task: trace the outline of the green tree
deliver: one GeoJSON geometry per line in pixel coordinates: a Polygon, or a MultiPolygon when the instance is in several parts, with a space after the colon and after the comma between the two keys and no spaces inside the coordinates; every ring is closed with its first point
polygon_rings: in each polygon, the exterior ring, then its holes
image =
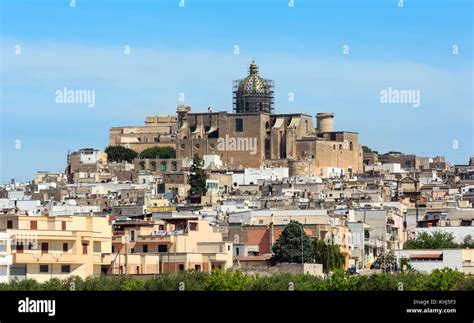
{"type": "Polygon", "coordinates": [[[304,262],[312,262],[314,258],[314,254],[311,245],[311,240],[304,231],[303,225],[296,221],[291,220],[290,223],[286,225],[283,231],[278,239],[272,247],[274,255],[272,258],[272,262],[280,262],[301,263],[303,258],[304,262]]]}
{"type": "Polygon", "coordinates": [[[176,152],[174,148],[169,146],[162,147],[156,146],[152,147],[151,147],[144,150],[139,154],[140,158],[153,159],[157,158],[161,159],[165,159],[176,158],[176,152]]]}
{"type": "Polygon", "coordinates": [[[193,158],[193,163],[190,168],[189,183],[191,187],[189,193],[190,196],[201,196],[205,195],[207,190],[206,185],[206,176],[204,170],[202,169],[203,161],[196,153],[193,158]]]}
{"type": "Polygon", "coordinates": [[[340,269],[344,268],[345,262],[338,245],[330,245],[326,243],[322,240],[313,240],[313,250],[314,254],[315,262],[323,265],[323,271],[326,272],[333,271],[336,269],[340,269]]]}
{"type": "Polygon", "coordinates": [[[379,268],[381,268],[382,272],[387,272],[391,268],[392,268],[397,264],[397,260],[393,252],[389,251],[391,252],[384,253],[379,255],[374,262],[375,263],[379,265],[379,268]]]}
{"type": "Polygon", "coordinates": [[[367,146],[362,146],[362,149],[364,153],[373,153],[378,154],[378,151],[373,150],[367,146]]]}
{"type": "Polygon", "coordinates": [[[413,270],[413,268],[409,262],[409,259],[405,257],[402,257],[400,260],[400,268],[401,266],[400,270],[403,270],[403,267],[406,266],[406,270],[409,271],[413,270]]]}
{"type": "Polygon", "coordinates": [[[445,291],[452,290],[458,283],[464,279],[464,274],[462,273],[447,267],[441,269],[436,269],[431,272],[428,279],[423,283],[424,290],[441,291],[445,291]]]}
{"type": "Polygon", "coordinates": [[[132,160],[137,157],[137,153],[133,150],[126,148],[122,146],[109,146],[104,150],[107,155],[108,159],[108,161],[115,162],[119,162],[126,161],[130,163],[134,161],[132,160]]]}
{"type": "Polygon", "coordinates": [[[430,234],[426,232],[422,232],[417,235],[415,239],[411,239],[405,242],[404,249],[437,249],[454,248],[458,248],[459,246],[455,241],[455,236],[451,233],[439,231],[435,231],[430,234]]]}
{"type": "Polygon", "coordinates": [[[462,243],[461,242],[460,247],[465,248],[474,248],[474,240],[470,234],[469,234],[465,236],[462,243]]]}

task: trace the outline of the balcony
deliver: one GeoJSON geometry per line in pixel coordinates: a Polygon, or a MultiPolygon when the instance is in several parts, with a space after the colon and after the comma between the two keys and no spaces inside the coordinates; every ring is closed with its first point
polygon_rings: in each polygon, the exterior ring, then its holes
{"type": "Polygon", "coordinates": [[[24,253],[13,253],[13,262],[22,264],[29,263],[61,263],[70,264],[83,263],[84,261],[83,256],[81,255],[62,253],[42,253],[38,251],[33,252],[29,251],[24,251],[24,253]]]}
{"type": "Polygon", "coordinates": [[[23,253],[17,253],[13,254],[13,263],[19,264],[42,263],[49,263],[72,264],[81,264],[86,263],[91,261],[95,264],[110,264],[112,259],[110,254],[106,254],[96,253],[85,255],[79,255],[71,253],[51,252],[53,253],[42,253],[37,251],[33,252],[26,251],[23,253]]]}

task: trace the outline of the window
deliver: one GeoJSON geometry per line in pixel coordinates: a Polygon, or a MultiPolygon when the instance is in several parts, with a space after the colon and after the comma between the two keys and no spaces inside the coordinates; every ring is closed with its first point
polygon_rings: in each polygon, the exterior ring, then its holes
{"type": "Polygon", "coordinates": [[[174,162],[172,164],[172,169],[173,171],[177,171],[177,164],[178,163],[174,162]]]}
{"type": "Polygon", "coordinates": [[[68,243],[63,243],[63,252],[67,252],[69,248],[68,247],[68,243]]]}
{"type": "Polygon", "coordinates": [[[195,270],[199,272],[201,271],[201,265],[195,265],[195,270]]]}
{"type": "Polygon", "coordinates": [[[152,161],[154,162],[151,162],[151,171],[156,171],[156,162],[152,161]]]}
{"type": "Polygon", "coordinates": [[[49,266],[47,265],[40,265],[39,269],[40,273],[48,273],[49,271],[49,266]]]}
{"type": "Polygon", "coordinates": [[[62,230],[65,231],[66,231],[66,221],[62,221],[61,224],[62,230]]]}
{"type": "Polygon", "coordinates": [[[228,248],[228,250],[229,252],[231,248],[229,244],[227,250],[228,248]]]}
{"type": "Polygon", "coordinates": [[[61,272],[64,273],[70,273],[70,265],[62,265],[61,268],[61,272]]]}
{"type": "Polygon", "coordinates": [[[7,229],[12,229],[13,227],[13,221],[12,220],[8,220],[7,223],[7,229]]]}
{"type": "Polygon", "coordinates": [[[144,170],[145,168],[145,162],[143,161],[139,163],[139,168],[140,170],[144,170]]]}
{"type": "Polygon", "coordinates": [[[30,221],[30,230],[37,230],[37,221],[30,221]]]}
{"type": "Polygon", "coordinates": [[[189,229],[192,231],[197,231],[198,227],[198,224],[195,222],[190,222],[189,225],[189,229]]]}
{"type": "Polygon", "coordinates": [[[112,253],[116,252],[115,251],[115,246],[112,246],[112,253]]]}
{"type": "Polygon", "coordinates": [[[353,151],[353,142],[350,142],[350,151],[353,151]]]}
{"type": "Polygon", "coordinates": [[[236,249],[236,256],[239,256],[240,251],[238,246],[236,249]]]}
{"type": "Polygon", "coordinates": [[[158,245],[158,252],[167,252],[168,250],[168,246],[166,245],[158,245]]]}
{"type": "Polygon", "coordinates": [[[237,118],[239,119],[235,119],[235,132],[243,132],[243,119],[237,118]]]}
{"type": "Polygon", "coordinates": [[[99,241],[95,241],[93,244],[93,252],[96,253],[100,253],[101,251],[101,242],[99,241]]]}
{"type": "Polygon", "coordinates": [[[43,243],[45,242],[41,243],[41,252],[44,253],[48,253],[49,246],[48,243],[43,243]]]}
{"type": "Polygon", "coordinates": [[[135,241],[135,230],[131,230],[130,233],[130,241],[135,241]]]}
{"type": "Polygon", "coordinates": [[[88,253],[88,249],[87,251],[88,247],[88,243],[87,242],[83,242],[82,245],[82,251],[83,255],[87,255],[88,253]]]}
{"type": "Polygon", "coordinates": [[[131,248],[131,253],[135,253],[135,249],[133,248],[131,248]]]}
{"type": "Polygon", "coordinates": [[[179,271],[184,271],[184,264],[179,264],[179,271]]]}
{"type": "Polygon", "coordinates": [[[164,162],[162,162],[161,167],[161,171],[166,171],[167,169],[166,163],[164,162]]]}
{"type": "Polygon", "coordinates": [[[143,253],[147,253],[148,251],[148,245],[143,245],[143,253]]]}

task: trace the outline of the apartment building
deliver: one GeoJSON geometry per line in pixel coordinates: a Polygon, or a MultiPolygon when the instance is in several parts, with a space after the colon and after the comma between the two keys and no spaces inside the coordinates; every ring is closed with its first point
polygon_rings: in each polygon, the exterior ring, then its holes
{"type": "Polygon", "coordinates": [[[184,217],[174,218],[170,217],[152,221],[138,220],[128,220],[122,221],[118,220],[114,223],[113,244],[113,262],[110,274],[152,274],[193,270],[208,272],[215,268],[225,269],[232,267],[232,243],[224,242],[221,233],[215,232],[207,220],[203,220],[196,217],[184,217]]]}
{"type": "Polygon", "coordinates": [[[0,231],[7,235],[11,240],[11,249],[12,263],[10,277],[19,279],[32,278],[40,282],[56,277],[62,279],[71,275],[85,277],[106,272],[111,262],[111,241],[112,231],[108,218],[97,216],[41,216],[1,215],[0,220],[0,231]]]}

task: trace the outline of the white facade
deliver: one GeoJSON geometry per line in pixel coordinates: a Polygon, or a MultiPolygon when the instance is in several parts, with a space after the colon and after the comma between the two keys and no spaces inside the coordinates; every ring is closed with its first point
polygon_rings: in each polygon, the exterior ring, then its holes
{"type": "Polygon", "coordinates": [[[97,164],[99,160],[99,150],[85,149],[84,150],[80,150],[80,163],[85,164],[97,164]]]}
{"type": "Polygon", "coordinates": [[[285,167],[279,168],[262,168],[258,169],[250,168],[246,168],[243,173],[232,173],[232,179],[233,187],[237,187],[240,185],[257,185],[259,180],[270,180],[275,181],[282,180],[289,177],[289,168],[285,167]]]}
{"type": "Polygon", "coordinates": [[[423,272],[430,272],[436,269],[442,269],[446,267],[465,273],[474,273],[474,250],[468,249],[411,249],[409,250],[396,250],[395,255],[398,261],[403,258],[408,259],[409,264],[416,270],[423,272]]]}
{"type": "Polygon", "coordinates": [[[216,167],[219,168],[223,165],[219,155],[204,155],[203,158],[203,168],[206,169],[212,164],[216,167]]]}
{"type": "Polygon", "coordinates": [[[10,250],[10,240],[9,235],[5,232],[0,232],[0,283],[5,283],[9,282],[10,276],[10,268],[12,264],[12,256],[10,250]]]}
{"type": "Polygon", "coordinates": [[[365,165],[364,167],[364,171],[370,171],[387,172],[391,174],[404,172],[401,167],[402,166],[398,163],[386,163],[384,164],[378,163],[371,165],[365,165]]]}
{"type": "Polygon", "coordinates": [[[219,193],[219,181],[217,180],[208,180],[210,179],[206,180],[206,186],[207,190],[206,195],[214,195],[219,193]]]}

